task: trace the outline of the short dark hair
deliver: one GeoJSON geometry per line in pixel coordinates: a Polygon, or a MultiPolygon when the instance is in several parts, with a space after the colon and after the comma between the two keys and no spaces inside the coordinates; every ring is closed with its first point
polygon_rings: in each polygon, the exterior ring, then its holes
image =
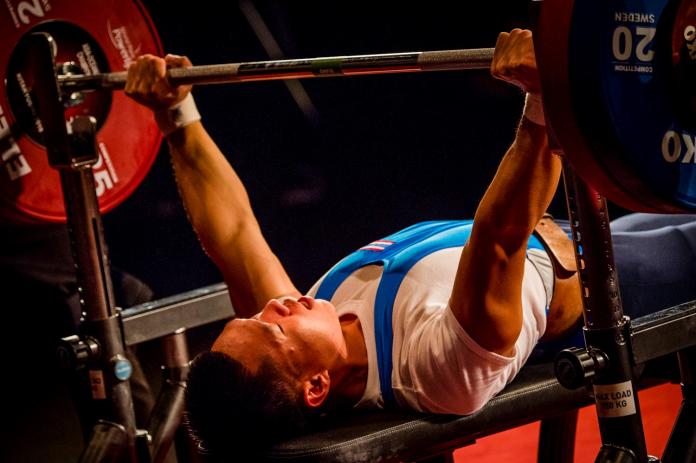
{"type": "Polygon", "coordinates": [[[192,361],[188,376],[185,400],[187,426],[203,453],[224,458],[228,456],[253,455],[281,438],[289,436],[305,428],[311,419],[310,410],[305,406],[301,389],[295,384],[296,380],[287,372],[282,370],[268,357],[263,358],[257,371],[253,373],[240,362],[221,352],[203,352],[192,361]]]}

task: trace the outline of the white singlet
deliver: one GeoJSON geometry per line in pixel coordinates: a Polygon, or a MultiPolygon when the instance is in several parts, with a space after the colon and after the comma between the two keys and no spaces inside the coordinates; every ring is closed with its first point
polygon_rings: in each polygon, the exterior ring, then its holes
{"type": "MultiPolygon", "coordinates": [[[[540,251],[526,259],[522,291],[523,325],[513,356],[507,357],[488,351],[475,342],[459,324],[448,305],[462,248],[458,247],[437,251],[425,257],[414,265],[403,280],[396,296],[393,313],[392,384],[395,397],[399,405],[416,411],[465,415],[477,411],[514,378],[531,353],[546,329],[546,308],[552,296],[548,293],[553,283],[553,273],[544,271],[543,267],[551,268],[547,255],[540,251]]],[[[360,320],[368,356],[368,376],[366,390],[356,408],[381,408],[383,404],[378,377],[373,314],[374,302],[383,267],[376,265],[368,265],[357,270],[341,283],[334,294],[332,301],[339,315],[355,314],[360,320]]],[[[309,296],[314,296],[323,278],[308,291],[309,296]]]]}

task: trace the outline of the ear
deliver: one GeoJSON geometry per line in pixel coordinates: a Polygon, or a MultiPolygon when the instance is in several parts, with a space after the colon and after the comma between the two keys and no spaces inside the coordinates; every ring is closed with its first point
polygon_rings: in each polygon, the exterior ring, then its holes
{"type": "Polygon", "coordinates": [[[330,387],[330,379],[328,370],[321,371],[304,380],[303,385],[303,395],[305,404],[311,408],[316,408],[322,405],[326,398],[327,398],[330,387]]]}

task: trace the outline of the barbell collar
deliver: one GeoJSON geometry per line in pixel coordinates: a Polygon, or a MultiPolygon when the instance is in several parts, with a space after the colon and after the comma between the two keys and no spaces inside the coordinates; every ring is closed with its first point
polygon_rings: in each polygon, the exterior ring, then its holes
{"type": "MultiPolygon", "coordinates": [[[[194,66],[187,68],[175,68],[168,70],[167,77],[172,85],[236,83],[241,82],[275,80],[378,74],[483,69],[489,68],[493,57],[494,48],[450,50],[326,57],[320,58],[280,60],[194,66]]],[[[119,90],[125,87],[128,72],[117,72],[91,75],[65,75],[57,77],[63,91],[106,90],[119,90]]]]}

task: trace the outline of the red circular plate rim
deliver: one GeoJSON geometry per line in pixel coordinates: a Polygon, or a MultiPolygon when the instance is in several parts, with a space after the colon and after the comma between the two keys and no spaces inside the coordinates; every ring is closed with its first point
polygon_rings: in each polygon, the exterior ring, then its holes
{"type": "MultiPolygon", "coordinates": [[[[99,201],[99,209],[101,213],[107,213],[128,199],[142,183],[155,161],[163,139],[159,132],[153,141],[152,150],[144,157],[144,162],[139,167],[137,171],[122,188],[118,194],[99,201]]],[[[23,204],[19,206],[14,202],[0,195],[0,216],[14,222],[40,222],[65,223],[67,219],[64,211],[59,213],[40,211],[30,205],[23,204]]],[[[131,0],[133,5],[139,12],[153,40],[156,50],[159,55],[163,54],[162,42],[149,13],[140,0],[131,0]]],[[[45,148],[37,144],[28,137],[24,136],[15,142],[22,147],[23,152],[27,149],[40,149],[45,155],[45,148]]],[[[90,28],[70,18],[62,18],[58,16],[33,24],[29,30],[47,22],[63,20],[74,24],[86,30],[90,28]]],[[[11,49],[15,47],[25,32],[19,34],[11,49]]],[[[3,102],[8,103],[4,95],[0,95],[3,102]]],[[[62,196],[62,191],[56,193],[62,196]]]]}

